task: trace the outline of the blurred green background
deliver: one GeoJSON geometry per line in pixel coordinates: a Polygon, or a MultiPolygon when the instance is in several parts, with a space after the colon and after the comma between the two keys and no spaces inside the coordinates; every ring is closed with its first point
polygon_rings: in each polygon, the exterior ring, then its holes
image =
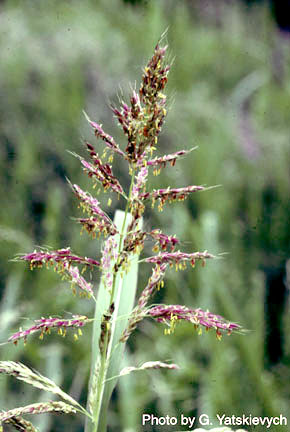
{"type": "MultiPolygon", "coordinates": [[[[123,146],[125,142],[108,106],[122,91],[126,98],[132,84],[140,82],[142,68],[152,53],[155,43],[167,27],[170,56],[175,58],[168,85],[170,111],[159,142],[158,155],[198,145],[198,149],[171,168],[166,168],[159,177],[149,179],[152,187],[170,186],[178,187],[190,184],[223,185],[205,193],[195,194],[185,202],[168,205],[162,214],[150,209],[145,215],[146,226],[159,227],[183,240],[182,249],[186,251],[207,250],[213,253],[228,252],[224,259],[209,262],[206,267],[179,273],[169,272],[164,289],[155,300],[205,308],[239,323],[251,331],[245,335],[233,335],[218,342],[213,333],[197,336],[190,325],[180,325],[173,336],[164,336],[162,326],[150,321],[143,322],[129,341],[125,363],[134,366],[150,360],[170,360],[180,365],[180,371],[152,371],[124,377],[114,394],[110,410],[110,432],[168,431],[177,429],[168,427],[141,427],[141,413],[171,416],[209,414],[214,420],[216,414],[271,416],[283,414],[290,420],[290,341],[289,336],[290,232],[289,228],[290,140],[290,41],[286,34],[278,30],[267,3],[217,0],[213,1],[167,0],[132,2],[99,0],[34,2],[13,0],[0,3],[1,94],[0,115],[1,226],[0,289],[0,341],[5,341],[18,327],[32,325],[30,320],[44,316],[76,313],[89,315],[93,313],[91,302],[73,297],[67,283],[63,282],[52,272],[44,270],[30,272],[26,265],[9,261],[16,253],[32,251],[38,244],[59,248],[70,245],[77,254],[99,256],[99,243],[79,234],[79,227],[69,217],[81,214],[64,177],[91,191],[91,184],[82,172],[78,161],[67,150],[86,155],[82,143],[85,137],[95,144],[95,139],[82,114],[83,109],[123,146]]],[[[85,328],[83,337],[76,343],[70,335],[63,339],[53,334],[40,342],[36,335],[24,346],[1,345],[1,359],[21,361],[52,379],[85,405],[90,359],[90,328],[85,328]]],[[[5,410],[50,398],[36,389],[2,376],[0,380],[0,408],[5,410]]],[[[46,415],[36,420],[41,431],[83,431],[82,418],[46,415]]],[[[127,188],[129,176],[123,166],[117,164],[115,170],[127,188]]],[[[140,291],[150,273],[150,266],[140,268],[140,291]]],[[[111,216],[121,203],[114,201],[108,212],[111,216]]],[[[287,427],[275,426],[274,432],[286,431],[287,427]]],[[[262,426],[248,429],[262,432],[262,426]]],[[[105,209],[108,195],[102,201],[105,209]]]]}

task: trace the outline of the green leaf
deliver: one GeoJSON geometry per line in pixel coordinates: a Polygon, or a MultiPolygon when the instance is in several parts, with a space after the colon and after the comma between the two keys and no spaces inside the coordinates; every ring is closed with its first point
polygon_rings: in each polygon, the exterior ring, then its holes
{"type": "MultiPolygon", "coordinates": [[[[102,402],[101,410],[102,414],[99,427],[98,432],[106,430],[106,415],[110,400],[113,390],[117,383],[118,378],[115,378],[120,374],[121,364],[121,360],[124,352],[125,344],[119,342],[121,336],[127,325],[128,318],[133,309],[137,286],[138,270],[138,254],[130,257],[131,264],[128,272],[119,272],[116,278],[116,286],[113,300],[115,308],[111,328],[111,339],[108,347],[109,363],[103,389],[102,402]]],[[[91,373],[90,382],[90,392],[93,385],[94,375],[98,370],[96,366],[100,361],[99,345],[101,317],[108,311],[110,304],[110,293],[102,281],[99,287],[95,312],[95,317],[93,333],[91,373]]],[[[125,226],[123,227],[125,212],[117,210],[115,214],[114,222],[119,232],[123,230],[124,234],[131,220],[131,215],[127,214],[125,226]]],[[[94,430],[87,420],[85,432],[94,430]]],[[[118,248],[120,241],[120,235],[118,235],[117,240],[118,248]]],[[[141,229],[141,222],[138,227],[141,229]]],[[[113,268],[114,262],[111,263],[113,268]]]]}

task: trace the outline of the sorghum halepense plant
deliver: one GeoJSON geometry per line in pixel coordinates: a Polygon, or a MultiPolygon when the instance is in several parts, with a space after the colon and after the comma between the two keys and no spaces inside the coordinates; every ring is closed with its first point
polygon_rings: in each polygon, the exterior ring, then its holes
{"type": "Polygon", "coordinates": [[[65,279],[71,283],[72,289],[96,303],[95,317],[73,315],[70,319],[49,317],[37,319],[29,329],[21,329],[8,339],[15,344],[22,338],[25,342],[33,333],[38,333],[40,338],[54,330],[63,336],[69,331],[73,332],[75,340],[80,336],[85,325],[93,322],[92,360],[86,409],[50,380],[19,362],[0,361],[0,373],[10,375],[31,385],[58,396],[60,400],[33,404],[0,413],[0,422],[9,423],[19,430],[36,431],[35,427],[23,417],[27,414],[54,412],[66,414],[83,414],[86,418],[85,432],[104,432],[107,428],[106,414],[113,389],[119,377],[134,371],[155,368],[177,369],[177,365],[157,361],[149,361],[138,368],[131,366],[121,370],[121,359],[125,344],[139,322],[147,318],[166,325],[165,333],[170,334],[181,319],[187,321],[200,333],[202,328],[214,330],[219,340],[225,331],[227,335],[240,330],[240,326],[210,312],[188,306],[159,304],[152,306],[152,300],[155,292],[162,287],[166,271],[172,266],[183,271],[189,263],[193,268],[198,260],[203,264],[214,256],[207,251],[188,253],[178,250],[179,240],[173,235],[164,234],[159,228],[148,231],[142,230],[142,217],[147,205],[158,205],[158,210],[162,210],[165,204],[184,200],[192,193],[206,190],[203,186],[191,186],[148,190],[147,181],[152,169],[155,175],[168,165],[173,166],[178,159],[189,154],[191,150],[182,150],[175,153],[153,158],[166,114],[166,97],[164,93],[170,67],[166,60],[166,49],[160,41],[156,46],[153,55],[144,70],[139,91],[132,91],[129,103],[122,101],[119,108],[112,106],[112,110],[127,140],[126,148],[122,149],[111,136],[104,131],[101,125],[87,118],[97,139],[103,141],[104,149],[101,156],[91,143],[85,142],[89,157],[88,161],[77,155],[83,170],[98,188],[116,195],[124,205],[125,211],[117,211],[114,221],[101,209],[98,199],[75,184],[68,182],[86,216],[76,220],[93,239],[103,237],[101,258],[78,257],[69,247],[56,250],[41,249],[17,258],[29,262],[31,268],[52,267],[65,279]],[[112,164],[114,157],[124,159],[127,163],[131,180],[129,190],[125,190],[113,173],[112,164]],[[137,267],[140,262],[152,264],[152,274],[136,301],[137,267]],[[92,283],[88,282],[80,269],[100,272],[100,284],[97,292],[92,283]],[[153,241],[154,255],[138,259],[147,239],[153,241]]]}

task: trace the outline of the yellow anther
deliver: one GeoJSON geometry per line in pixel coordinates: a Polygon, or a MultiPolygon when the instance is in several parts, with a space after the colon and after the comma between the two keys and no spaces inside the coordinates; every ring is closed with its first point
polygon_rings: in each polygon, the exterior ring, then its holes
{"type": "Polygon", "coordinates": [[[221,341],[222,337],[222,333],[217,330],[216,332],[216,336],[219,341],[221,341]]]}
{"type": "Polygon", "coordinates": [[[159,252],[159,245],[158,244],[154,245],[154,247],[152,249],[153,252],[159,252]]]}

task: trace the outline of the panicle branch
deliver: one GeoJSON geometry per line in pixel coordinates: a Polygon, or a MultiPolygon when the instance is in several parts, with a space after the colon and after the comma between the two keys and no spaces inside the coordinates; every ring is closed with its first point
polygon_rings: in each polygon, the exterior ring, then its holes
{"type": "MultiPolygon", "coordinates": [[[[125,157],[125,153],[120,149],[118,145],[115,141],[113,137],[103,131],[105,130],[102,129],[102,125],[90,120],[86,113],[85,115],[89,123],[92,127],[94,131],[96,138],[101,138],[105,143],[108,148],[114,152],[124,157],[125,157]]],[[[89,151],[90,155],[93,160],[97,157],[97,153],[96,153],[94,148],[90,143],[86,142],[87,150],[89,151]]]]}
{"type": "Polygon", "coordinates": [[[142,292],[139,298],[137,305],[130,316],[128,322],[127,326],[121,337],[120,342],[126,342],[132,333],[136,328],[138,323],[143,320],[146,315],[146,306],[148,302],[157,290],[161,287],[163,287],[163,280],[167,266],[167,264],[160,265],[156,265],[153,270],[150,278],[147,285],[142,292]]]}
{"type": "Polygon", "coordinates": [[[149,361],[144,363],[139,367],[127,367],[121,370],[120,375],[121,376],[127,375],[131,373],[132,372],[144,370],[153,369],[163,369],[178,370],[179,366],[175,364],[170,364],[158,361],[149,361]]]}
{"type": "Polygon", "coordinates": [[[40,414],[53,412],[60,413],[69,414],[77,412],[76,408],[68,404],[61,401],[51,401],[47,402],[44,402],[31,404],[26,406],[13,409],[0,413],[0,421],[5,422],[10,419],[27,414],[40,414]]]}
{"type": "Polygon", "coordinates": [[[48,317],[50,318],[42,318],[34,321],[35,325],[25,330],[20,329],[20,330],[9,337],[8,341],[17,344],[18,340],[22,339],[26,342],[27,337],[35,333],[40,331],[40,336],[38,337],[42,340],[45,334],[50,334],[51,329],[57,329],[58,334],[64,337],[66,334],[66,328],[76,328],[78,331],[74,335],[74,339],[77,340],[82,334],[81,328],[90,321],[86,316],[75,315],[72,319],[56,318],[48,317]]]}
{"type": "MultiPolygon", "coordinates": [[[[14,416],[16,417],[11,417],[5,420],[4,423],[12,425],[16,430],[24,432],[39,432],[38,429],[35,428],[32,423],[24,419],[23,417],[19,416],[14,416]]],[[[0,432],[4,432],[3,431],[0,425],[0,432]]]]}
{"type": "Polygon", "coordinates": [[[94,163],[92,164],[88,162],[83,158],[75,153],[71,152],[71,154],[78,158],[80,161],[84,171],[88,174],[88,176],[97,182],[102,184],[105,192],[110,189],[114,191],[118,194],[123,196],[127,198],[121,185],[117,179],[112,172],[112,166],[107,163],[103,163],[101,159],[99,158],[97,154],[94,158],[94,163]]]}
{"type": "Polygon", "coordinates": [[[70,184],[74,193],[80,201],[80,205],[84,211],[88,212],[91,217],[89,219],[83,218],[77,219],[83,226],[88,232],[89,234],[98,232],[102,233],[106,236],[110,234],[110,235],[114,235],[117,233],[117,229],[114,223],[109,217],[100,207],[100,202],[95,198],[91,196],[88,192],[84,192],[78,185],[74,184],[70,184]]]}
{"type": "MultiPolygon", "coordinates": [[[[188,154],[192,151],[198,148],[194,147],[189,150],[181,150],[172,154],[166,155],[160,157],[156,157],[153,159],[147,161],[146,164],[147,166],[152,167],[154,168],[154,172],[153,170],[154,175],[158,175],[161,171],[161,168],[165,168],[168,162],[171,166],[175,166],[176,161],[183,156],[187,155],[188,154]]],[[[138,163],[142,165],[142,161],[138,163]]]]}
{"type": "Polygon", "coordinates": [[[177,322],[183,320],[191,322],[201,335],[202,331],[201,326],[205,327],[206,330],[213,329],[216,331],[216,335],[219,340],[222,336],[222,332],[226,332],[229,336],[234,331],[238,331],[242,328],[238,324],[225,320],[222,316],[211,313],[208,311],[204,311],[201,309],[193,309],[179,305],[159,305],[147,310],[147,314],[157,321],[169,324],[170,328],[164,333],[169,334],[173,332],[177,322]]]}
{"type": "MultiPolygon", "coordinates": [[[[7,361],[0,361],[0,373],[8,375],[13,376],[17,379],[35,387],[45,391],[50,392],[59,396],[64,400],[75,406],[83,412],[86,412],[72,397],[63,391],[50,379],[31,369],[19,362],[7,361]]],[[[14,414],[10,416],[13,417],[16,415],[22,415],[21,411],[19,414],[14,414]]],[[[2,420],[0,415],[0,421],[2,420]]]]}
{"type": "Polygon", "coordinates": [[[72,263],[84,265],[88,267],[98,267],[101,265],[98,261],[91,258],[81,257],[71,253],[70,247],[56,250],[45,250],[35,251],[32,253],[21,255],[17,259],[30,262],[30,267],[31,269],[44,267],[42,265],[51,266],[55,265],[57,269],[63,269],[64,264],[71,265],[72,263]]]}
{"type": "Polygon", "coordinates": [[[92,258],[82,257],[72,254],[70,248],[66,248],[53,251],[36,251],[32,253],[24,255],[18,257],[18,259],[30,262],[30,267],[32,271],[35,268],[40,268],[46,265],[46,267],[53,266],[56,271],[61,274],[62,278],[71,282],[73,291],[76,294],[75,285],[77,285],[83,295],[88,297],[93,296],[93,289],[92,284],[86,281],[84,277],[80,275],[78,267],[72,265],[72,263],[82,264],[86,266],[83,270],[87,267],[100,267],[100,263],[92,258]]]}
{"type": "Polygon", "coordinates": [[[164,279],[166,268],[167,268],[167,264],[160,264],[162,265],[157,264],[153,269],[152,274],[148,282],[148,284],[144,289],[141,294],[138,301],[138,306],[139,310],[144,310],[148,302],[157,290],[164,286],[163,277],[164,279]]]}
{"type": "Polygon", "coordinates": [[[68,280],[71,282],[71,286],[74,294],[76,294],[75,286],[76,286],[81,290],[79,294],[89,298],[92,297],[90,296],[94,297],[93,289],[93,285],[91,283],[87,282],[85,278],[84,277],[80,275],[78,267],[71,266],[65,263],[64,265],[62,275],[63,273],[63,279],[68,280]]]}
{"type": "Polygon", "coordinates": [[[175,201],[183,201],[188,198],[189,194],[194,192],[207,190],[202,186],[198,186],[192,185],[194,186],[189,186],[181,188],[170,188],[154,190],[151,192],[146,192],[139,195],[139,199],[143,200],[150,199],[152,200],[152,207],[154,207],[156,201],[158,201],[158,210],[161,211],[163,210],[163,207],[167,200],[170,204],[175,201]]]}
{"type": "Polygon", "coordinates": [[[184,270],[186,267],[186,262],[190,262],[190,263],[194,268],[196,260],[201,260],[203,265],[205,265],[205,260],[210,259],[217,258],[211,254],[206,251],[202,252],[186,253],[179,251],[176,252],[164,252],[152,257],[145,258],[145,262],[154,263],[160,265],[164,263],[168,263],[171,267],[175,264],[177,270],[184,270]]]}

